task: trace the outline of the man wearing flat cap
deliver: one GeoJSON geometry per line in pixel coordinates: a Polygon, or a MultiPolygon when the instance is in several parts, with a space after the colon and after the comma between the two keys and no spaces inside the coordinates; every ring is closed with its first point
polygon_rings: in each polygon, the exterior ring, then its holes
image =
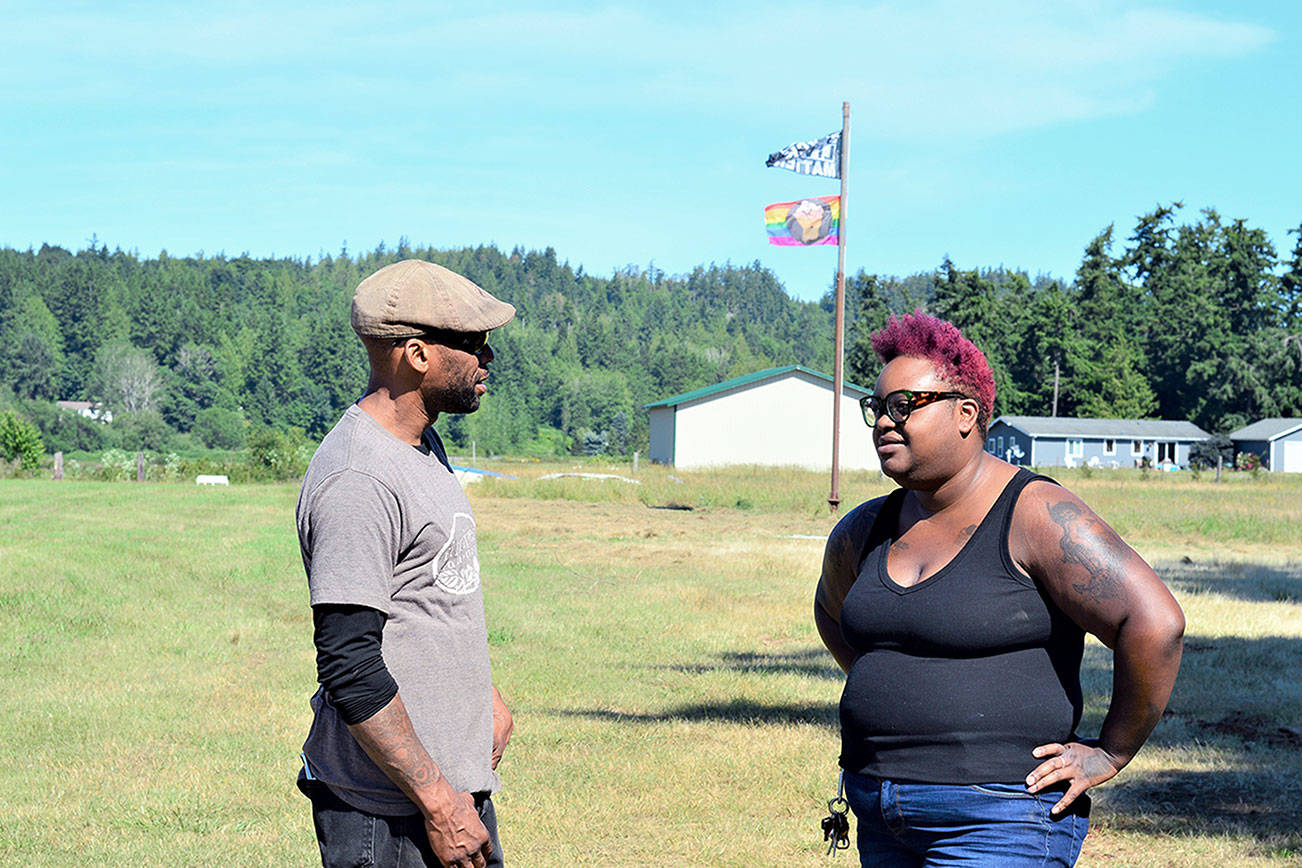
{"type": "Polygon", "coordinates": [[[432,425],[440,413],[472,413],[479,407],[493,355],[487,334],[511,320],[515,311],[462,276],[427,261],[407,260],[380,269],[357,286],[350,322],[366,348],[371,372],[366,391],[325,437],[305,474],[297,508],[298,535],[310,592],[320,688],[312,698],[313,722],[304,747],[299,786],[310,798],[323,865],[430,866],[474,868],[503,864],[491,796],[501,785],[495,770],[512,731],[512,717],[492,682],[473,514],[432,425]]]}

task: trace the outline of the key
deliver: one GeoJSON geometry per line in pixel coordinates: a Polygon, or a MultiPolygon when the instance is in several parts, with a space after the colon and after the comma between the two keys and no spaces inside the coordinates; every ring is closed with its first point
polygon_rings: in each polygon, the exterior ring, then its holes
{"type": "Polygon", "coordinates": [[[822,820],[822,827],[824,838],[829,844],[827,852],[829,856],[837,849],[845,849],[849,847],[848,803],[839,795],[828,803],[829,815],[822,820]]]}

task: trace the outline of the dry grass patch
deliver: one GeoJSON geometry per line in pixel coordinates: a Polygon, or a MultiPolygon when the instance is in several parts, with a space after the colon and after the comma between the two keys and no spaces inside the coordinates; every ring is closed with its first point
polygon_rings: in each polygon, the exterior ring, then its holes
{"type": "MultiPolygon", "coordinates": [[[[495,675],[517,714],[516,737],[501,769],[507,786],[498,798],[507,857],[517,866],[826,865],[817,825],[834,782],[840,678],[809,623],[812,594],[830,518],[822,474],[744,472],[681,482],[660,479],[693,510],[654,509],[637,496],[612,499],[575,483],[571,499],[549,500],[477,485],[471,495],[478,516],[495,675]]],[[[218,491],[181,486],[0,481],[0,649],[7,666],[0,715],[0,864],[304,865],[316,858],[307,806],[292,786],[314,681],[306,595],[293,528],[294,486],[241,487],[218,491]]],[[[1302,539],[1291,501],[1302,487],[1226,485],[1205,493],[1190,480],[1113,480],[1100,475],[1072,483],[1160,567],[1189,616],[1189,648],[1172,707],[1145,752],[1101,796],[1082,865],[1290,865],[1299,861],[1299,750],[1288,730],[1302,723],[1297,671],[1302,637],[1302,539]],[[1206,519],[1210,536],[1187,541],[1184,529],[1206,519]],[[1211,520],[1256,513],[1256,525],[1211,520]],[[1258,553],[1231,561],[1228,550],[1258,553]]],[[[1086,656],[1086,731],[1096,730],[1106,706],[1111,659],[1093,645],[1086,656]]]]}

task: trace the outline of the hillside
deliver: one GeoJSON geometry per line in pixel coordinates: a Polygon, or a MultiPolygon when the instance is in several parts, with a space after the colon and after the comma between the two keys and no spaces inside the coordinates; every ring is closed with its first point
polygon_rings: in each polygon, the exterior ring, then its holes
{"type": "MultiPolygon", "coordinates": [[[[20,400],[47,403],[59,398],[104,401],[117,416],[113,424],[124,448],[165,448],[181,433],[208,446],[238,446],[247,427],[300,428],[314,438],[323,434],[365,385],[365,358],[347,320],[355,284],[374,270],[403,258],[426,258],[458,271],[518,308],[517,319],[493,337],[492,396],[475,416],[440,422],[451,441],[494,451],[532,449],[548,452],[571,448],[626,453],[646,443],[646,421],[641,404],[766,367],[794,363],[830,370],[833,317],[817,303],[792,300],[770,272],[756,264],[699,267],[685,276],[668,276],[653,268],[595,277],[558,260],[554,250],[503,252],[490,246],[451,250],[411,249],[404,243],[396,249],[308,260],[207,257],[141,259],[135,254],[95,247],[75,253],[47,245],[38,252],[0,249],[0,335],[9,349],[0,366],[0,378],[20,400]]],[[[81,425],[65,448],[95,448],[93,426],[81,425]]],[[[46,409],[28,407],[50,439],[59,440],[46,409]]]]}

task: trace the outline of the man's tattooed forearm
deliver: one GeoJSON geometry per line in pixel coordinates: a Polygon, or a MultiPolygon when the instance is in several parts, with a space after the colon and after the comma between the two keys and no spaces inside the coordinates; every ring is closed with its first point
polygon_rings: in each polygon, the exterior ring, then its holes
{"type": "Polygon", "coordinates": [[[1126,600],[1126,593],[1117,564],[1113,562],[1113,554],[1102,543],[1101,536],[1115,539],[1115,535],[1098,520],[1075,503],[1065,501],[1047,506],[1052,520],[1064,529],[1060,543],[1063,563],[1081,565],[1089,577],[1087,582],[1073,582],[1072,587],[1079,594],[1097,602],[1112,598],[1126,600]]]}
{"type": "Polygon", "coordinates": [[[405,790],[418,791],[439,781],[440,773],[416,735],[404,707],[391,704],[361,724],[349,728],[371,758],[405,790]]]}

